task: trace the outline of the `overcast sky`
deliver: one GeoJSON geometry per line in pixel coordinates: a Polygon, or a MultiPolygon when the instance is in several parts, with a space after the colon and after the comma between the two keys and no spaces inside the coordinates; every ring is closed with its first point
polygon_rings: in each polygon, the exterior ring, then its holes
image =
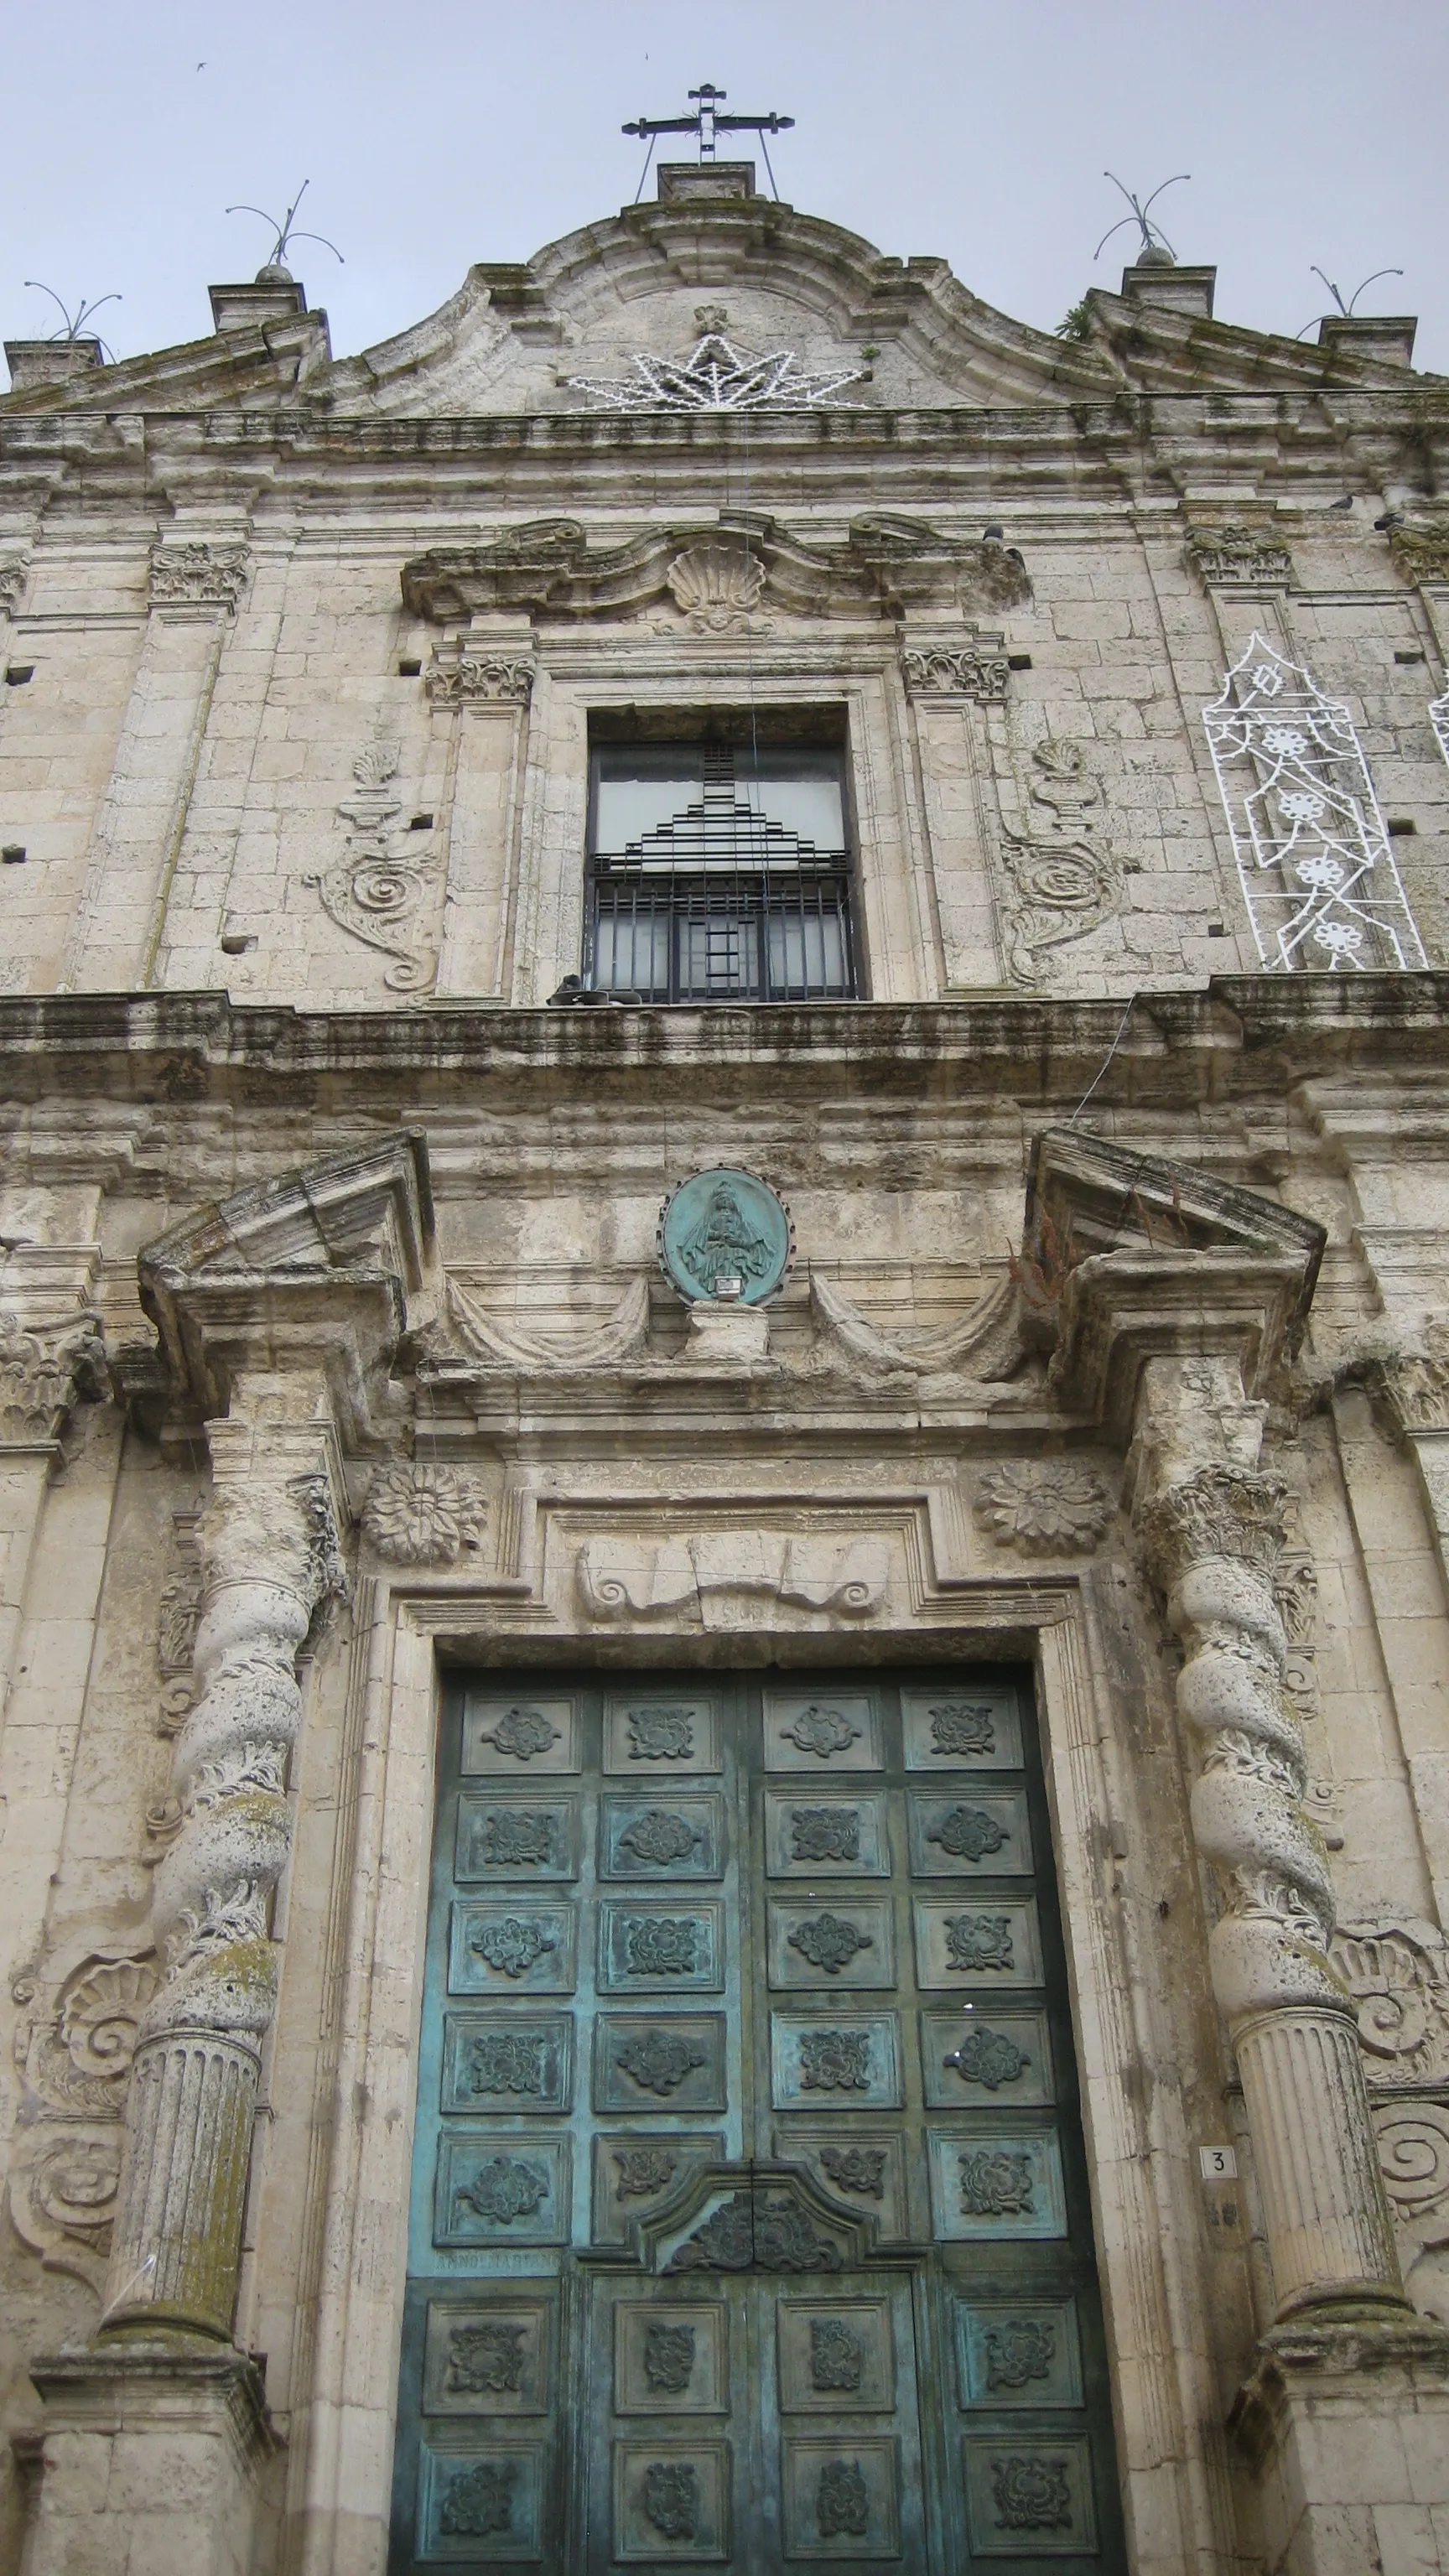
{"type": "Polygon", "coordinates": [[[1292,335],[1325,307],[1315,262],[1349,294],[1372,269],[1400,265],[1359,306],[1420,316],[1416,363],[1448,372],[1449,8],[1431,0],[894,0],[552,0],[68,0],[65,7],[0,0],[0,75],[6,91],[0,337],[47,336],[58,317],[26,278],[45,279],[67,304],[119,290],[96,324],[121,357],[209,331],[206,285],[252,275],[269,247],[262,224],[224,211],[237,198],[277,211],[310,179],[303,215],[346,255],[300,243],[294,269],[330,317],[335,353],[348,354],[410,324],[443,302],[475,259],[512,260],[633,198],[642,150],[618,131],[626,117],[679,112],[690,87],[712,78],[740,111],[779,109],[798,122],[771,150],[782,196],[899,254],[943,254],[967,286],[1015,317],[1050,330],[1092,282],[1116,286],[1132,235],[1092,251],[1122,205],[1102,174],[1109,167],[1140,193],[1177,170],[1193,174],[1157,210],[1181,259],[1217,263],[1219,318],[1292,335]]]}

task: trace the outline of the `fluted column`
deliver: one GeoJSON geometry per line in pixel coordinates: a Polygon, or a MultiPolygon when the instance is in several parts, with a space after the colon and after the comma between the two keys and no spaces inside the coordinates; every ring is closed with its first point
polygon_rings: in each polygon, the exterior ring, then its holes
{"type": "Polygon", "coordinates": [[[1327,2305],[1406,2305],[1373,2144],[1353,2006],[1327,1956],[1335,1903],[1321,1838],[1302,1808],[1307,1769],[1301,1737],[1280,1686],[1287,1643],[1273,1588],[1283,1532],[1283,1481],[1259,1468],[1263,1405],[1246,1403],[1237,1367],[1226,1360],[1154,1359],[1143,1371],[1136,1424],[1141,1473],[1135,1519],[1141,1554],[1186,1652],[1177,1685],[1178,1706],[1201,1751],[1189,1809],[1197,1847],[1215,1871],[1223,1908],[1208,1938],[1213,1987],[1236,2050],[1253,2144],[1280,2317],[1327,2305]]]}
{"type": "Polygon", "coordinates": [[[292,1843],[286,1776],[302,1713],[295,1661],[320,1600],[342,1585],[328,1430],[324,1419],[273,1419],[264,1401],[251,1419],[234,1398],[234,1418],[210,1425],[213,1491],[203,1524],[204,1589],[196,1652],[198,1697],[176,1746],[173,1783],[182,1825],[155,1875],[152,1922],[166,1974],[140,2026],[127,2114],[127,2130],[102,2333],[169,2328],[226,2340],[231,2328],[261,2047],[275,2010],[279,1958],[269,1933],[271,1899],[292,1843]]]}

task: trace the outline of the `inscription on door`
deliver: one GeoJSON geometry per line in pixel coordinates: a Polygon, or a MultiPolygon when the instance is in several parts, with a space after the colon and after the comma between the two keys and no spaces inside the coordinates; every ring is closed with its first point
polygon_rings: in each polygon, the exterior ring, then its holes
{"type": "Polygon", "coordinates": [[[1097,2571],[1120,2563],[1115,2480],[1055,1899],[1030,1697],[1011,1674],[555,1682],[538,1691],[492,1676],[456,1687],[444,1712],[431,1896],[390,2572],[519,2566],[570,2576],[693,2563],[755,2576],[826,2566],[925,2576],[1011,2565],[1097,2571]]]}

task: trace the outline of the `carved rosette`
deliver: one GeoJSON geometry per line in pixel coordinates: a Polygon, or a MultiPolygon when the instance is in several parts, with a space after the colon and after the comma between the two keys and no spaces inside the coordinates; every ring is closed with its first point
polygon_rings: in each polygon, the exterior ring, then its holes
{"type": "Polygon", "coordinates": [[[477,1550],[486,1527],[487,1505],[472,1479],[453,1468],[417,1462],[401,1462],[376,1471],[362,1513],[363,1531],[381,1556],[400,1564],[454,1563],[464,1550],[477,1550]]]}
{"type": "Polygon", "coordinates": [[[295,1661],[319,1603],[344,1586],[328,1480],[321,1472],[295,1473],[296,1449],[284,1451],[279,1474],[269,1475],[244,1425],[240,1450],[218,1440],[213,1430],[214,1490],[203,1524],[204,1594],[196,1645],[197,1699],[177,1742],[172,1772],[180,1824],[155,1870],[152,1924],[164,1974],[139,2026],[104,2323],[110,2327],[150,2320],[222,2337],[229,2333],[261,2046],[275,2008],[279,1956],[269,1936],[269,1905],[292,1844],[285,1775],[302,1716],[295,1661]]]}
{"type": "Polygon", "coordinates": [[[989,1532],[998,1546],[1014,1546],[1034,1556],[1088,1553],[1096,1546],[1114,1513],[1116,1502],[1095,1470],[1068,1460],[1004,1462],[983,1474],[973,1509],[979,1527],[989,1532]]]}
{"type": "Polygon", "coordinates": [[[1208,1938],[1214,1991],[1229,2025],[1243,2081],[1281,2315],[1330,2300],[1402,2301],[1397,2265],[1370,2129],[1353,2005],[1327,1952],[1334,1927],[1334,1896],[1320,1833],[1303,1812],[1307,1768],[1302,1739],[1282,1690],[1288,1639],[1274,1590],[1284,1533],[1286,1490],[1282,1479],[1236,1463],[1195,1464],[1140,1507],[1135,1522],[1145,1568],[1165,1598],[1168,1624],[1186,1649],[1176,1688],[1179,1710],[1202,1750],[1189,1809],[1195,1842],[1216,1873],[1224,1907],[1208,1938]]]}
{"type": "Polygon", "coordinates": [[[213,544],[192,541],[181,543],[160,543],[152,547],[150,559],[150,602],[153,608],[178,605],[219,607],[234,611],[246,580],[249,562],[248,548],[241,544],[213,544]]]}

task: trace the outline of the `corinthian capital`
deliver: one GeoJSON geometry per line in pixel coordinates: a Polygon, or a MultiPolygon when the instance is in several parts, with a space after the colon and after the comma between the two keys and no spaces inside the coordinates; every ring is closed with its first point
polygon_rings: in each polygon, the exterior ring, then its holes
{"type": "Polygon", "coordinates": [[[0,1309],[0,1444],[31,1445],[59,1440],[77,1398],[88,1391],[99,1392],[102,1349],[96,1318],[87,1315],[61,1332],[47,1333],[26,1330],[14,1316],[0,1309]]]}
{"type": "Polygon", "coordinates": [[[1218,1464],[1199,1467],[1183,1481],[1168,1486],[1138,1509],[1135,1524],[1143,1564],[1163,1595],[1170,1595],[1187,1569],[1211,1560],[1235,1560],[1271,1585],[1284,1541],[1285,1485],[1282,1477],[1218,1464]]]}

